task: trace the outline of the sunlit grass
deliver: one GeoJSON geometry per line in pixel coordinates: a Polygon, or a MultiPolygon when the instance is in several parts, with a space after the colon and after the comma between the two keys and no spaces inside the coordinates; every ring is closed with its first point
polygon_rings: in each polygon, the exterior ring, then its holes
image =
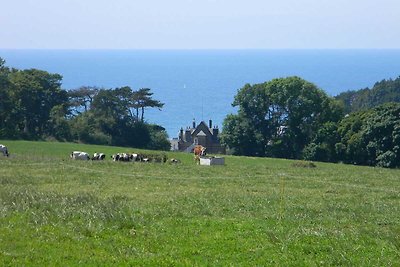
{"type": "Polygon", "coordinates": [[[111,162],[111,153],[139,151],[135,149],[83,145],[79,144],[11,141],[0,141],[9,146],[11,158],[0,158],[0,265],[158,265],[243,265],[247,266],[262,265],[300,266],[318,265],[395,266],[400,263],[400,171],[347,165],[315,163],[316,168],[309,168],[307,163],[285,160],[238,157],[226,157],[226,166],[199,166],[194,164],[192,156],[181,153],[169,153],[169,157],[179,158],[183,163],[176,165],[111,162]],[[105,162],[85,162],[69,160],[69,153],[73,150],[107,153],[105,162]]]}

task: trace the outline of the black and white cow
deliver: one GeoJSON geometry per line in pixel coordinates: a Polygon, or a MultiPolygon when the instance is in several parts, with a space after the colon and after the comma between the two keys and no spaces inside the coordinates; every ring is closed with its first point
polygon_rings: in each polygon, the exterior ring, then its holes
{"type": "Polygon", "coordinates": [[[130,157],[132,161],[137,162],[142,162],[144,158],[144,155],[143,154],[133,153],[129,155],[131,156],[130,157]]]}
{"type": "Polygon", "coordinates": [[[4,156],[8,157],[9,155],[7,147],[4,145],[0,144],[0,153],[3,153],[3,157],[4,156]]]}
{"type": "Polygon", "coordinates": [[[92,160],[104,160],[106,156],[104,153],[99,153],[95,152],[92,158],[92,160]]]}
{"type": "Polygon", "coordinates": [[[112,161],[118,161],[129,162],[131,160],[130,155],[131,154],[125,153],[118,153],[113,155],[110,157],[114,160],[112,161]]]}
{"type": "Polygon", "coordinates": [[[139,161],[138,158],[138,154],[134,153],[130,154],[129,153],[130,160],[135,161],[133,162],[138,161],[139,161]]]}
{"type": "Polygon", "coordinates": [[[169,161],[169,163],[174,164],[178,164],[182,162],[180,160],[175,158],[171,158],[169,161]]]}
{"type": "Polygon", "coordinates": [[[119,159],[119,154],[118,153],[116,154],[111,155],[112,160],[114,161],[118,161],[119,159]]]}
{"type": "Polygon", "coordinates": [[[89,154],[85,152],[77,151],[72,151],[70,155],[71,159],[78,160],[89,160],[90,158],[89,154]]]}

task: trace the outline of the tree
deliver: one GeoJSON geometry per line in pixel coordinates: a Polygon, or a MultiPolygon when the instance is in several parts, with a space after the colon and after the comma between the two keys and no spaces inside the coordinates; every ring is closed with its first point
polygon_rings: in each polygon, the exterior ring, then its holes
{"type": "Polygon", "coordinates": [[[272,80],[261,84],[247,85],[240,89],[235,97],[233,105],[238,107],[238,115],[229,115],[225,120],[222,141],[238,154],[261,156],[265,155],[289,158],[300,158],[304,147],[310,142],[320,126],[329,121],[337,122],[342,116],[341,106],[314,85],[298,77],[289,77],[272,80]]]}
{"type": "Polygon", "coordinates": [[[303,153],[303,159],[308,160],[318,161],[333,162],[337,162],[339,159],[336,149],[336,144],[340,141],[340,137],[337,130],[338,124],[333,122],[326,122],[319,128],[314,136],[312,141],[304,148],[303,153]]]}
{"type": "MultiPolygon", "coordinates": [[[[130,146],[154,149],[165,149],[168,142],[168,150],[170,145],[165,132],[162,127],[150,126],[143,122],[143,111],[142,114],[142,119],[138,121],[138,117],[133,114],[132,109],[134,103],[132,100],[135,93],[130,87],[126,86],[112,90],[100,89],[94,96],[89,110],[77,116],[73,120],[73,128],[76,129],[75,136],[79,136],[79,140],[85,140],[85,142],[111,144],[111,145],[130,146]],[[80,134],[81,130],[86,130],[86,134],[80,134]]],[[[147,98],[142,97],[142,108],[153,105],[153,100],[158,105],[160,102],[150,98],[151,93],[145,90],[147,98]]]]}
{"type": "Polygon", "coordinates": [[[69,102],[72,109],[73,114],[80,114],[83,112],[87,112],[89,109],[92,103],[95,96],[98,92],[100,89],[96,87],[88,86],[82,86],[77,89],[68,91],[69,102]]]}
{"type": "Polygon", "coordinates": [[[339,159],[344,162],[348,163],[361,164],[366,164],[366,157],[367,151],[365,150],[366,144],[361,143],[361,131],[364,126],[367,117],[369,117],[372,110],[367,110],[351,114],[342,119],[338,126],[338,134],[340,137],[340,141],[335,145],[335,149],[339,159]]]}
{"type": "Polygon", "coordinates": [[[14,118],[14,122],[18,130],[24,134],[27,138],[37,138],[45,133],[46,125],[49,120],[50,112],[54,106],[60,105],[67,102],[67,92],[61,89],[61,84],[62,76],[58,74],[51,74],[45,71],[34,69],[30,69],[28,70],[19,70],[10,73],[10,99],[13,104],[13,109],[10,114],[17,114],[14,118]]]}
{"type": "Polygon", "coordinates": [[[31,139],[54,138],[61,141],[78,141],[86,143],[112,145],[130,146],[153,149],[169,149],[170,145],[164,127],[144,123],[144,112],[146,108],[162,108],[164,104],[152,98],[153,93],[147,88],[134,91],[128,86],[108,90],[95,87],[83,86],[75,90],[67,91],[61,89],[62,76],[35,69],[25,70],[11,69],[5,66],[5,61],[0,57],[0,138],[20,138],[31,139]]]}
{"type": "Polygon", "coordinates": [[[158,150],[163,150],[167,151],[171,149],[171,144],[169,140],[168,141],[168,136],[166,132],[165,128],[162,127],[158,125],[154,125],[150,124],[148,127],[150,135],[150,140],[146,147],[147,149],[158,150]]]}
{"type": "Polygon", "coordinates": [[[71,136],[71,131],[70,124],[67,118],[67,114],[69,113],[67,103],[55,106],[51,109],[48,123],[47,127],[47,131],[46,131],[48,135],[55,138],[60,141],[72,141],[71,136]]]}
{"type": "Polygon", "coordinates": [[[339,100],[344,104],[346,113],[355,112],[362,110],[373,108],[385,103],[394,102],[400,102],[400,76],[396,79],[383,80],[374,84],[373,88],[366,88],[358,90],[344,92],[335,97],[339,100]]]}
{"type": "Polygon", "coordinates": [[[227,145],[228,145],[233,154],[237,155],[254,156],[266,156],[266,142],[264,138],[263,132],[253,124],[252,124],[250,120],[243,116],[236,115],[230,114],[225,119],[223,125],[223,131],[221,135],[222,142],[227,145]]]}
{"type": "Polygon", "coordinates": [[[0,57],[0,137],[8,137],[12,136],[11,130],[12,128],[10,117],[10,112],[12,108],[12,103],[10,97],[10,93],[9,89],[10,85],[9,76],[11,72],[9,68],[5,66],[5,61],[0,57]]]}
{"type": "Polygon", "coordinates": [[[400,167],[400,104],[396,103],[387,103],[372,109],[351,114],[342,120],[338,128],[338,132],[340,136],[340,142],[336,144],[337,150],[343,160],[348,163],[367,165],[374,165],[384,167],[400,167]]]}
{"type": "Polygon", "coordinates": [[[144,122],[144,114],[145,108],[156,108],[161,109],[164,105],[165,104],[161,102],[152,98],[153,93],[149,91],[152,89],[147,88],[143,88],[136,91],[134,91],[131,97],[131,107],[135,109],[136,113],[136,118],[142,122],[144,122]],[[139,109],[141,112],[140,118],[139,115],[139,109]]]}
{"type": "Polygon", "coordinates": [[[96,130],[96,132],[103,132],[104,134],[112,136],[113,141],[112,142],[113,144],[121,144],[121,140],[120,136],[122,131],[126,130],[126,126],[128,122],[128,118],[127,107],[126,101],[121,100],[120,90],[111,90],[101,89],[94,98],[91,107],[90,112],[93,116],[93,126],[96,130]],[[114,140],[120,140],[115,143],[114,140]]]}

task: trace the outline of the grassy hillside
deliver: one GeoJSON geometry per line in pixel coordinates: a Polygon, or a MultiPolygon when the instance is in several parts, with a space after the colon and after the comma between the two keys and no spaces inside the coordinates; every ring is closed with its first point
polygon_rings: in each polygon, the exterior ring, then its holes
{"type": "Polygon", "coordinates": [[[176,265],[247,266],[264,265],[299,266],[321,265],[374,266],[400,266],[400,170],[394,170],[346,165],[316,163],[316,168],[306,168],[293,165],[294,161],[273,159],[234,157],[226,157],[226,166],[196,166],[190,154],[171,153],[167,156],[182,159],[180,165],[111,162],[110,153],[138,151],[133,149],[75,144],[13,141],[0,141],[8,146],[11,154],[10,158],[0,157],[0,265],[57,265],[70,266],[151,265],[155,266],[176,265]],[[107,160],[103,162],[83,162],[70,160],[68,156],[72,150],[107,153],[107,160]]]}

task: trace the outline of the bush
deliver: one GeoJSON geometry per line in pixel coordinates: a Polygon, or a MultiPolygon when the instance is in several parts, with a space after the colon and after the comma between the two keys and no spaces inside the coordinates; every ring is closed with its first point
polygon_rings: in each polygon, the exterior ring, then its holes
{"type": "Polygon", "coordinates": [[[324,161],[329,161],[329,151],[325,145],[323,144],[318,145],[314,143],[311,143],[305,147],[303,151],[303,159],[307,160],[324,161]]]}
{"type": "Polygon", "coordinates": [[[149,125],[150,138],[150,142],[148,143],[146,147],[147,149],[156,150],[162,150],[167,151],[171,149],[171,144],[169,140],[168,141],[168,136],[164,128],[160,126],[156,125],[149,125]]]}
{"type": "Polygon", "coordinates": [[[112,137],[108,135],[101,132],[97,132],[95,133],[91,133],[88,137],[88,143],[92,144],[103,145],[111,145],[112,139],[112,137]]]}
{"type": "Polygon", "coordinates": [[[317,167],[315,163],[308,161],[297,161],[293,163],[292,162],[292,167],[305,168],[315,168],[317,167]]]}
{"type": "Polygon", "coordinates": [[[388,168],[395,167],[397,163],[397,158],[395,153],[391,151],[386,151],[386,152],[380,155],[376,158],[377,162],[377,164],[376,165],[380,167],[384,167],[388,168]]]}

